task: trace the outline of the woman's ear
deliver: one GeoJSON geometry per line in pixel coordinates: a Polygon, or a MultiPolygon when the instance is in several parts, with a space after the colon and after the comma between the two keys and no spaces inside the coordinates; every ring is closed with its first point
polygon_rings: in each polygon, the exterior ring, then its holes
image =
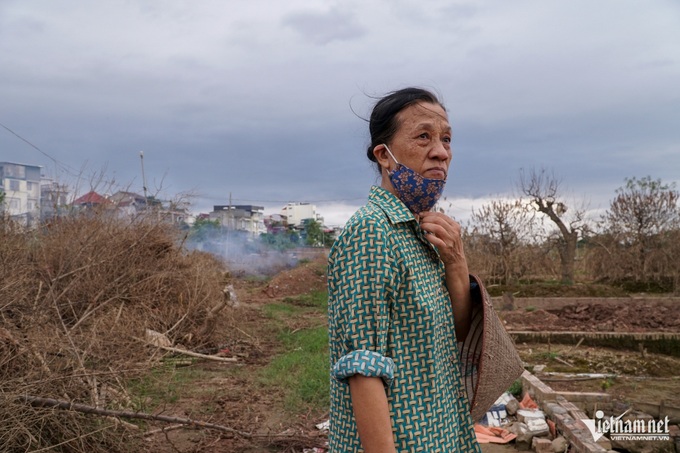
{"type": "Polygon", "coordinates": [[[384,144],[379,144],[373,148],[373,154],[379,164],[383,169],[388,170],[390,169],[390,160],[391,160],[386,147],[384,144]]]}

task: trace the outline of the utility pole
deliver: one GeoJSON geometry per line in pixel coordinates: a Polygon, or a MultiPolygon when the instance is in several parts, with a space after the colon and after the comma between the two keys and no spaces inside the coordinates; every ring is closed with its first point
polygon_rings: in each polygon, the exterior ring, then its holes
{"type": "Polygon", "coordinates": [[[144,168],[144,152],[140,150],[141,170],[142,171],[143,187],[144,197],[147,204],[148,204],[147,188],[146,183],[144,168]]]}

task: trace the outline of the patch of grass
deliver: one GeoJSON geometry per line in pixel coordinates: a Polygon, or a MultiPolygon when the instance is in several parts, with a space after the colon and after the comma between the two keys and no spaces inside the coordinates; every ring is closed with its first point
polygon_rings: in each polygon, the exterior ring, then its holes
{"type": "Polygon", "coordinates": [[[611,377],[607,377],[606,379],[601,382],[601,387],[603,391],[606,391],[615,384],[615,379],[611,377]]]}
{"type": "Polygon", "coordinates": [[[538,357],[544,359],[549,360],[553,360],[560,355],[556,352],[543,352],[538,354],[538,357]]]}
{"type": "Polygon", "coordinates": [[[200,377],[201,371],[190,367],[185,367],[177,368],[171,364],[165,364],[159,367],[154,368],[151,372],[140,378],[131,380],[128,386],[128,390],[132,397],[132,401],[135,409],[141,411],[151,411],[164,404],[171,404],[177,402],[186,392],[186,388],[195,380],[200,377]]]}
{"type": "Polygon", "coordinates": [[[321,411],[329,406],[329,369],[328,346],[328,332],[326,326],[296,331],[287,331],[281,334],[281,340],[287,351],[275,358],[264,370],[261,376],[262,381],[265,385],[275,387],[285,394],[284,401],[285,409],[296,414],[304,412],[309,409],[321,411]]]}
{"type": "Polygon", "coordinates": [[[267,317],[276,320],[280,320],[286,317],[292,316],[301,312],[301,308],[295,306],[290,304],[283,303],[267,304],[263,309],[264,312],[267,317]]]}
{"type": "Polygon", "coordinates": [[[327,309],[327,292],[313,292],[301,296],[285,298],[282,303],[269,305],[264,309],[267,316],[273,320],[272,328],[278,332],[277,337],[283,351],[261,372],[260,379],[263,384],[284,395],[284,409],[295,416],[310,410],[321,412],[327,410],[329,403],[329,376],[328,331],[326,326],[305,325],[293,329],[286,324],[289,319],[302,313],[318,314],[313,319],[325,316],[327,309]]]}
{"type": "Polygon", "coordinates": [[[244,280],[251,283],[265,283],[272,279],[270,277],[266,275],[254,274],[250,274],[243,277],[244,280]]]}
{"type": "Polygon", "coordinates": [[[283,299],[285,303],[294,305],[298,306],[318,308],[320,309],[327,310],[327,305],[328,297],[327,292],[323,291],[314,291],[314,292],[293,297],[287,297],[283,299]]]}
{"type": "Polygon", "coordinates": [[[522,392],[522,383],[521,379],[516,379],[518,380],[514,381],[507,391],[513,395],[513,396],[519,400],[521,396],[522,392]]]}

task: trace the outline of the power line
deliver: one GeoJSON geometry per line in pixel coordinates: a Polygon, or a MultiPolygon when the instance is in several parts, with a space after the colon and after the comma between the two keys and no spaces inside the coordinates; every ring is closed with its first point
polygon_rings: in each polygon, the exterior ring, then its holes
{"type": "MultiPolygon", "coordinates": [[[[365,201],[367,197],[356,197],[352,198],[327,199],[307,200],[302,201],[292,199],[282,200],[264,200],[242,199],[237,198],[232,200],[239,202],[264,203],[289,203],[293,202],[312,203],[328,203],[341,202],[358,201],[360,200],[365,201]]],[[[33,148],[52,161],[56,166],[60,168],[65,172],[75,177],[79,176],[78,174],[74,173],[76,170],[47,153],[16,132],[0,122],[0,126],[33,148]]],[[[223,200],[225,197],[209,196],[200,196],[198,197],[208,200],[223,200]]],[[[146,185],[144,181],[144,186],[146,185]]]]}
{"type": "Polygon", "coordinates": [[[77,177],[78,175],[74,173],[76,170],[64,163],[58,160],[39,148],[28,140],[0,122],[0,126],[36,150],[42,154],[46,157],[54,162],[55,166],[61,168],[65,172],[72,176],[77,177]]]}

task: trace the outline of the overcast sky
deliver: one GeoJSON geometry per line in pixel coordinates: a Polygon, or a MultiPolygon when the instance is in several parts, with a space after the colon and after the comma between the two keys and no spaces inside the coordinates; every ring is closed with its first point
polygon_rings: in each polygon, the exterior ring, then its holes
{"type": "Polygon", "coordinates": [[[256,204],[276,213],[287,201],[314,202],[330,224],[340,224],[364,200],[377,175],[364,154],[369,141],[366,121],[375,97],[412,84],[437,91],[448,109],[453,130],[454,157],[445,192],[451,210],[464,217],[471,204],[478,208],[485,199],[511,193],[520,168],[550,168],[560,176],[566,193],[589,200],[592,208],[604,208],[626,177],[649,175],[667,182],[680,181],[680,4],[677,0],[434,1],[374,0],[317,1],[313,0],[128,1],[122,0],[0,0],[0,123],[41,150],[43,154],[5,128],[0,127],[0,160],[44,166],[45,174],[63,180],[87,190],[96,172],[133,191],[143,192],[139,153],[143,149],[148,187],[167,199],[178,193],[193,193],[193,212],[208,212],[215,203],[256,204]]]}

